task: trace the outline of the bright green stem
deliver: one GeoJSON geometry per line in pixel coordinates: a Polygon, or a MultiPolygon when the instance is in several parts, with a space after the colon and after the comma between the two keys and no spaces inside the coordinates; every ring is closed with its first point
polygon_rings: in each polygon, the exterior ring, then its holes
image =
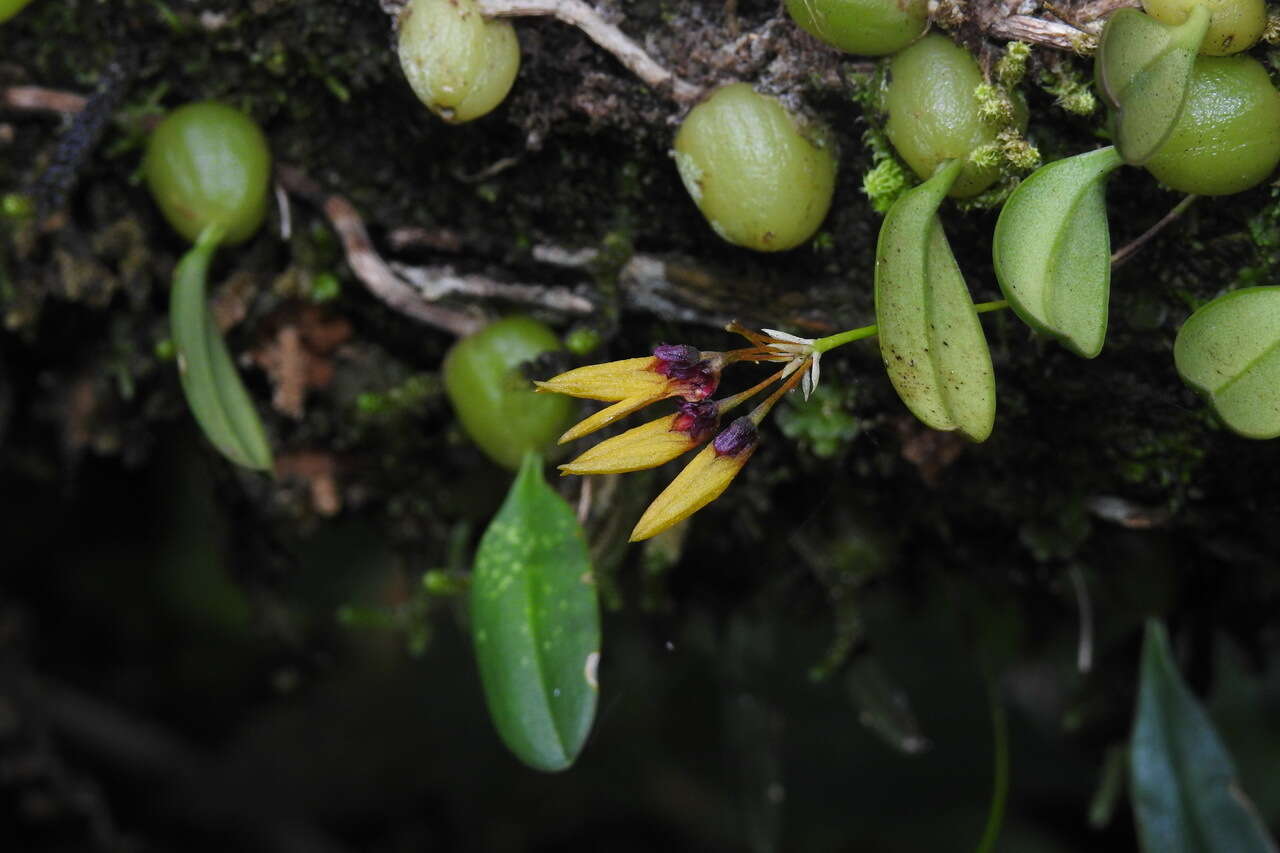
{"type": "MultiPolygon", "coordinates": [[[[852,342],[876,336],[878,332],[878,326],[874,324],[857,328],[816,339],[813,343],[814,352],[820,354],[852,342]]],[[[998,300],[990,302],[978,303],[974,306],[976,312],[981,314],[1008,308],[1009,304],[1007,300],[998,300]]]]}
{"type": "Polygon", "coordinates": [[[982,837],[976,849],[977,853],[990,853],[994,850],[1002,828],[1007,801],[1009,785],[1008,725],[1005,709],[993,679],[989,685],[989,697],[993,734],[993,785],[992,798],[986,826],[982,837]]]}

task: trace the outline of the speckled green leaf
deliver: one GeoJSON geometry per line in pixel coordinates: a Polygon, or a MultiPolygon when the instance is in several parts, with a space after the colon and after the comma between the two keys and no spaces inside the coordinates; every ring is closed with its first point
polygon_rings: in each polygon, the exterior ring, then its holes
{"type": "Polygon", "coordinates": [[[930,179],[902,196],[889,211],[879,233],[875,276],[875,301],[881,353],[892,383],[906,405],[924,424],[938,430],[957,430],[975,442],[987,439],[994,424],[995,386],[989,349],[966,285],[935,213],[964,164],[954,159],[938,169],[930,179]]]}
{"type": "Polygon", "coordinates": [[[1115,144],[1125,162],[1138,166],[1153,156],[1171,133],[1182,111],[1196,55],[1208,29],[1210,14],[1205,6],[1196,6],[1183,24],[1170,27],[1133,8],[1121,9],[1111,16],[1103,32],[1095,60],[1095,74],[1103,95],[1112,107],[1112,127],[1115,144]]]}
{"type": "Polygon", "coordinates": [[[1103,346],[1107,325],[1110,271],[1110,245],[1105,198],[1105,176],[1123,163],[1114,148],[1109,147],[1046,164],[1021,183],[1004,205],[994,231],[993,258],[998,281],[1013,310],[1032,328],[1058,338],[1065,346],[1087,359],[1096,356],[1103,346]]]}
{"type": "Polygon", "coordinates": [[[483,536],[476,557],[471,594],[472,629],[479,669],[491,718],[505,744],[527,765],[543,771],[559,771],[571,765],[581,749],[593,722],[597,699],[596,666],[599,658],[600,630],[597,594],[584,535],[571,507],[543,479],[541,458],[530,450],[505,501],[483,536]]]}
{"type": "Polygon", "coordinates": [[[1175,365],[1184,381],[1205,396],[1228,427],[1245,437],[1263,439],[1280,437],[1280,285],[1242,289],[1223,295],[1197,310],[1180,329],[1174,347],[1175,365]]]}
{"type": "Polygon", "coordinates": [[[1141,848],[1148,853],[1275,853],[1276,848],[1247,798],[1236,782],[1236,771],[1210,719],[1183,682],[1172,659],[1163,627],[1153,620],[1148,622],[1142,657],[1138,700],[1130,751],[1130,787],[1141,848]]]}
{"type": "Polygon", "coordinates": [[[260,420],[207,306],[206,291],[207,269],[221,236],[217,226],[206,229],[176,267],[170,301],[171,332],[177,356],[182,386],[190,409],[209,441],[226,457],[237,464],[250,468],[267,470],[273,468],[272,455],[260,420]]]}

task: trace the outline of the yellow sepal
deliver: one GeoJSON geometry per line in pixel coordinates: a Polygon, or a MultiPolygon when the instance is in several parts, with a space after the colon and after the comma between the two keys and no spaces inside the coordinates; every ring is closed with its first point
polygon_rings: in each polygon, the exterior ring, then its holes
{"type": "Polygon", "coordinates": [[[612,402],[620,401],[639,396],[644,396],[650,399],[659,399],[668,395],[670,380],[653,369],[657,361],[653,355],[599,364],[586,365],[555,376],[548,380],[534,382],[539,391],[558,393],[576,397],[612,402]]]}
{"type": "Polygon", "coordinates": [[[688,517],[720,496],[756,449],[754,444],[734,455],[717,455],[714,445],[708,445],[692,460],[648,507],[632,532],[630,541],[635,542],[650,538],[668,529],[688,517]]]}
{"type": "Polygon", "coordinates": [[[591,433],[655,401],[654,397],[635,397],[620,401],[593,414],[576,424],[568,430],[559,438],[558,443],[563,444],[591,433]]]}
{"type": "Polygon", "coordinates": [[[563,474],[587,475],[594,474],[615,474],[631,472],[659,466],[690,450],[698,443],[685,432],[672,430],[677,416],[673,414],[636,427],[592,447],[570,462],[559,466],[563,474]]]}

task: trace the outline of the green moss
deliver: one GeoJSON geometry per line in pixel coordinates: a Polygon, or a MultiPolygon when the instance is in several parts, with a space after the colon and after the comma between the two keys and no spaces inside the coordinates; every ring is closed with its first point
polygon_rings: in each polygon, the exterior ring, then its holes
{"type": "Polygon", "coordinates": [[[851,442],[861,431],[860,423],[853,413],[856,396],[852,388],[843,388],[830,382],[819,385],[807,401],[797,395],[789,395],[786,405],[777,412],[778,425],[783,434],[820,458],[832,458],[851,442]]]}

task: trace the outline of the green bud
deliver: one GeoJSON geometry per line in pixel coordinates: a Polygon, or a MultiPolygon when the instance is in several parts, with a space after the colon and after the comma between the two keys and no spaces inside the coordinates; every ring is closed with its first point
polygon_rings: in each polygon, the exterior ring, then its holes
{"type": "Polygon", "coordinates": [[[422,578],[422,588],[428,594],[434,596],[454,596],[463,594],[469,590],[471,578],[462,574],[440,569],[434,569],[425,572],[422,578]]]}
{"type": "Polygon", "coordinates": [[[976,88],[974,94],[978,104],[978,111],[983,120],[996,125],[1002,125],[1013,121],[1015,116],[1013,104],[1001,88],[989,83],[981,83],[976,88]]]}
{"type": "Polygon", "coordinates": [[[475,0],[410,0],[400,17],[398,52],[403,72],[418,98],[431,110],[445,120],[454,123],[466,122],[484,115],[500,104],[512,86],[519,67],[520,57],[518,40],[511,23],[501,20],[488,20],[483,17],[475,0]]]}
{"type": "Polygon", "coordinates": [[[601,333],[596,329],[585,326],[575,326],[564,338],[565,348],[575,355],[584,356],[596,350],[602,343],[601,333]]]}
{"type": "Polygon", "coordinates": [[[1264,0],[1143,0],[1142,6],[1146,13],[1163,23],[1176,26],[1185,22],[1194,5],[1204,5],[1210,12],[1209,28],[1199,51],[1201,55],[1220,56],[1236,54],[1254,45],[1262,36],[1267,24],[1266,6],[1264,0]]]}
{"type": "Polygon", "coordinates": [[[492,323],[454,345],[444,361],[444,379],[446,392],[465,431],[490,458],[507,468],[518,469],[526,450],[544,451],[553,445],[566,426],[574,407],[572,399],[563,395],[536,393],[532,384],[519,370],[520,365],[547,351],[560,349],[560,340],[547,326],[529,317],[513,316],[492,323]]]}
{"type": "Polygon", "coordinates": [[[863,182],[863,191],[868,197],[874,209],[881,214],[886,213],[901,194],[912,185],[910,178],[896,159],[890,158],[882,161],[864,175],[863,182]]]}
{"type": "Polygon", "coordinates": [[[1267,179],[1280,161],[1280,98],[1261,63],[1249,57],[1200,57],[1196,60],[1182,112],[1169,138],[1144,165],[1157,179],[1179,191],[1202,195],[1224,195],[1243,191],[1267,179]]]}
{"type": "Polygon", "coordinates": [[[716,232],[730,243],[762,251],[775,251],[793,248],[811,237],[827,214],[834,188],[836,164],[833,148],[823,129],[816,127],[802,129],[776,99],[755,92],[748,84],[738,83],[721,88],[691,110],[675,139],[673,155],[682,181],[698,207],[716,232]]]}
{"type": "Polygon", "coordinates": [[[23,220],[31,218],[35,212],[35,207],[30,198],[22,193],[6,193],[0,200],[0,216],[6,219],[15,220],[23,220]]]}
{"type": "Polygon", "coordinates": [[[148,188],[169,224],[191,242],[209,225],[219,225],[224,231],[223,244],[243,242],[257,230],[265,216],[271,161],[266,139],[257,124],[245,114],[229,106],[214,102],[199,102],[176,109],[157,126],[148,141],[143,167],[148,188]]]}
{"type": "Polygon", "coordinates": [[[898,51],[917,39],[926,29],[928,17],[927,0],[786,0],[786,9],[797,25],[821,40],[849,53],[865,55],[887,55],[898,51]]]}
{"type": "MultiPolygon", "coordinates": [[[[921,179],[928,179],[937,167],[947,160],[962,159],[968,161],[948,194],[955,199],[977,195],[998,179],[1000,157],[990,158],[985,152],[970,156],[975,150],[997,142],[999,127],[983,119],[981,105],[976,93],[985,82],[976,62],[968,52],[941,35],[931,33],[896,55],[890,64],[890,79],[885,98],[888,115],[885,130],[896,151],[921,179]]],[[[1020,104],[1013,104],[1013,124],[1025,129],[1026,113],[1020,104]]]]}
{"type": "Polygon", "coordinates": [[[341,284],[336,275],[331,272],[325,271],[317,274],[312,277],[309,290],[309,296],[312,302],[320,304],[334,300],[341,294],[341,284]]]}
{"type": "Polygon", "coordinates": [[[1027,64],[1031,51],[1030,46],[1023,42],[1015,41],[1008,43],[1004,54],[996,64],[995,75],[1000,84],[1005,87],[1012,87],[1021,81],[1025,74],[1027,64]]]}
{"type": "Polygon", "coordinates": [[[13,17],[32,1],[30,0],[0,0],[0,24],[13,17]]]}

